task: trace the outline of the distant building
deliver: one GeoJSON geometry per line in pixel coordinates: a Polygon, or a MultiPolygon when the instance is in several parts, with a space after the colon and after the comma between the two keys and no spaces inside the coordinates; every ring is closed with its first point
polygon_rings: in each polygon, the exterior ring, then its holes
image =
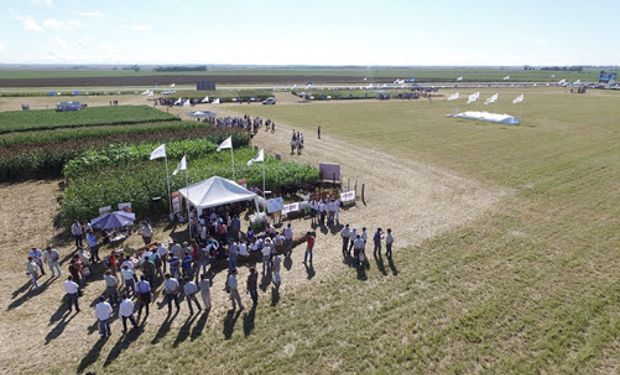
{"type": "Polygon", "coordinates": [[[216,90],[216,83],[213,81],[198,81],[196,84],[196,90],[199,91],[212,91],[216,90]]]}

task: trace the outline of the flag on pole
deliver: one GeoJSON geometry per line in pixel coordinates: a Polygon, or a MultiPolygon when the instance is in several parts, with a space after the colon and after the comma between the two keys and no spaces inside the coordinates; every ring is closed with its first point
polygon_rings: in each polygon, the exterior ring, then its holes
{"type": "Polygon", "coordinates": [[[517,97],[514,99],[513,99],[512,103],[515,104],[519,103],[524,101],[524,96],[522,93],[521,95],[517,97]]]}
{"type": "Polygon", "coordinates": [[[463,76],[460,76],[456,78],[456,81],[462,81],[463,80],[463,76]]]}
{"type": "Polygon", "coordinates": [[[566,83],[566,79],[563,79],[559,81],[558,84],[561,85],[562,85],[566,83]]]}
{"type": "Polygon", "coordinates": [[[498,99],[498,93],[495,94],[487,99],[486,100],[484,104],[485,105],[491,104],[496,102],[498,99]]]}
{"type": "Polygon", "coordinates": [[[480,92],[476,92],[468,96],[468,99],[467,104],[469,104],[477,101],[480,95],[480,92]]]}
{"type": "Polygon", "coordinates": [[[191,99],[187,99],[183,104],[183,106],[190,106],[191,104],[191,99]]]}
{"type": "Polygon", "coordinates": [[[183,98],[178,98],[174,103],[174,105],[181,105],[183,102],[183,98]]]}
{"type": "Polygon", "coordinates": [[[205,98],[201,100],[201,103],[209,103],[209,96],[206,96],[205,98]]]}
{"type": "Polygon", "coordinates": [[[230,136],[220,144],[217,148],[217,150],[218,152],[224,149],[232,149],[232,136],[230,136]]]}
{"type": "Polygon", "coordinates": [[[260,149],[260,150],[257,155],[257,156],[251,159],[247,162],[247,166],[251,166],[255,163],[262,162],[264,162],[264,149],[260,149]]]}
{"type": "Polygon", "coordinates": [[[171,87],[175,87],[176,85],[177,84],[173,83],[169,86],[171,87]]]}
{"type": "Polygon", "coordinates": [[[459,94],[460,93],[456,92],[455,93],[449,96],[447,100],[450,101],[456,100],[459,99],[459,94]]]}
{"type": "Polygon", "coordinates": [[[150,155],[150,160],[153,160],[161,158],[166,157],[166,151],[165,144],[162,144],[152,151],[150,155]]]}
{"type": "Polygon", "coordinates": [[[217,99],[213,100],[212,104],[220,104],[220,98],[215,98],[217,99]]]}
{"type": "Polygon", "coordinates": [[[508,75],[502,78],[504,79],[502,80],[506,81],[510,80],[510,76],[508,75]]]}
{"type": "Polygon", "coordinates": [[[183,156],[183,157],[172,174],[174,176],[178,174],[178,172],[187,170],[187,164],[186,155],[183,156]]]}

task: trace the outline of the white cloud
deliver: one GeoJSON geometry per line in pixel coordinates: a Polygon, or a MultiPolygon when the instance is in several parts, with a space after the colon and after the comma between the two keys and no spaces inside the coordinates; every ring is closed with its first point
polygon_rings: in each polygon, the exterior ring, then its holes
{"type": "Polygon", "coordinates": [[[120,28],[127,29],[137,32],[148,32],[152,31],[152,27],[150,25],[146,24],[134,24],[130,25],[124,25],[120,28]]]}
{"type": "Polygon", "coordinates": [[[54,4],[54,0],[31,0],[31,3],[36,6],[53,6],[54,4]]]}
{"type": "Polygon", "coordinates": [[[2,53],[6,53],[7,49],[6,46],[3,41],[0,41],[0,52],[2,53]]]}
{"type": "Polygon", "coordinates": [[[30,31],[39,32],[43,31],[43,28],[35,18],[31,16],[26,16],[18,15],[14,17],[14,18],[22,24],[25,30],[30,31]]]}
{"type": "Polygon", "coordinates": [[[102,16],[102,12],[98,11],[75,11],[75,15],[76,14],[83,17],[97,17],[102,16]]]}
{"type": "Polygon", "coordinates": [[[42,23],[45,28],[56,30],[75,30],[73,29],[83,26],[82,22],[75,20],[71,20],[71,19],[64,21],[52,18],[44,19],[42,23]]]}
{"type": "Polygon", "coordinates": [[[67,42],[63,39],[59,37],[55,37],[54,40],[55,44],[62,48],[67,48],[68,46],[67,42]]]}

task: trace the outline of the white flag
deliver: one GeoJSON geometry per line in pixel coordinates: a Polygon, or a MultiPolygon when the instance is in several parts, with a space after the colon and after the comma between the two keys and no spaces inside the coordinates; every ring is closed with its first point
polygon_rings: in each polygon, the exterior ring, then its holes
{"type": "Polygon", "coordinates": [[[177,174],[178,174],[179,171],[183,171],[187,170],[187,164],[186,155],[183,156],[183,157],[172,174],[173,176],[177,174]]]}
{"type": "Polygon", "coordinates": [[[218,152],[224,149],[232,149],[232,136],[230,136],[220,144],[217,148],[217,150],[218,152]]]}
{"type": "Polygon", "coordinates": [[[191,99],[187,99],[184,103],[183,106],[190,106],[191,104],[191,99]]]}
{"type": "Polygon", "coordinates": [[[208,103],[209,101],[209,97],[207,96],[200,102],[203,103],[208,103]]]}
{"type": "Polygon", "coordinates": [[[484,104],[486,105],[494,103],[498,100],[498,95],[497,93],[487,99],[484,104]]]}
{"type": "Polygon", "coordinates": [[[215,98],[217,99],[213,100],[212,104],[220,104],[220,98],[215,98]]]}
{"type": "Polygon", "coordinates": [[[247,162],[247,166],[250,166],[258,162],[264,162],[264,149],[260,149],[260,150],[257,155],[257,156],[247,162]]]}
{"type": "Polygon", "coordinates": [[[183,102],[183,98],[178,98],[174,103],[175,107],[177,105],[181,105],[183,102]]]}
{"type": "Polygon", "coordinates": [[[561,85],[562,85],[566,83],[566,79],[563,79],[559,81],[558,84],[561,85]]]}
{"type": "Polygon", "coordinates": [[[456,100],[459,99],[459,93],[457,92],[449,96],[447,100],[450,101],[456,100]]]}
{"type": "Polygon", "coordinates": [[[554,74],[553,74],[549,77],[554,78],[557,76],[554,74]]]}
{"type": "Polygon", "coordinates": [[[148,90],[145,90],[144,93],[143,91],[141,95],[145,96],[149,95],[150,91],[151,90],[146,89],[148,90]]]}
{"type": "Polygon", "coordinates": [[[456,81],[462,81],[463,80],[463,76],[460,76],[456,78],[456,81]]]}
{"type": "Polygon", "coordinates": [[[524,96],[522,93],[521,95],[517,97],[514,99],[513,99],[512,103],[515,104],[519,103],[524,101],[524,96]]]}
{"type": "Polygon", "coordinates": [[[468,96],[468,99],[467,104],[469,104],[477,101],[480,95],[479,91],[468,96]]]}
{"type": "Polygon", "coordinates": [[[177,84],[173,83],[169,86],[171,87],[175,87],[176,85],[177,84]]]}
{"type": "Polygon", "coordinates": [[[166,157],[166,149],[165,144],[162,144],[151,152],[150,159],[151,160],[160,159],[158,158],[166,157]]]}
{"type": "Polygon", "coordinates": [[[508,75],[504,77],[503,80],[506,81],[510,80],[510,76],[508,75]]]}

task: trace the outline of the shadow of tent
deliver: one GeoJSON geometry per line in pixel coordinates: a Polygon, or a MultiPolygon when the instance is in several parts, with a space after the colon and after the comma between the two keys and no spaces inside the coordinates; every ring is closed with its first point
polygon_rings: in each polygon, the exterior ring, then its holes
{"type": "Polygon", "coordinates": [[[245,314],[244,315],[243,320],[243,324],[244,336],[247,337],[251,334],[254,329],[255,325],[255,321],[256,305],[253,305],[251,309],[245,314]]]}

